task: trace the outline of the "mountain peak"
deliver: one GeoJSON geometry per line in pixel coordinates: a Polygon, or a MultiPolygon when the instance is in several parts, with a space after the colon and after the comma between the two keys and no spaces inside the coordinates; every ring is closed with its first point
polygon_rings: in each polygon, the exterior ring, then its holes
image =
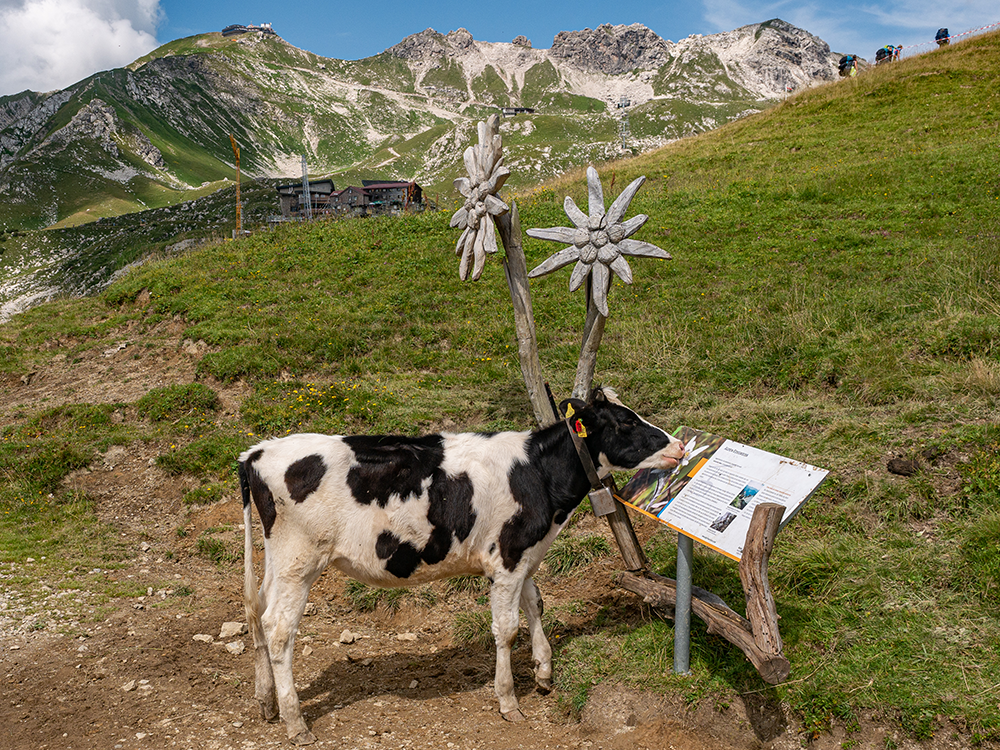
{"type": "Polygon", "coordinates": [[[395,45],[385,50],[388,54],[404,60],[417,61],[447,56],[450,52],[454,53],[453,48],[467,47],[472,41],[472,35],[463,28],[445,35],[429,27],[423,31],[409,35],[395,45]]]}
{"type": "Polygon", "coordinates": [[[581,31],[560,31],[554,38],[550,54],[580,69],[612,75],[617,75],[637,69],[656,69],[668,61],[670,44],[644,25],[638,23],[630,25],[619,25],[603,24],[592,30],[588,28],[581,31]]]}

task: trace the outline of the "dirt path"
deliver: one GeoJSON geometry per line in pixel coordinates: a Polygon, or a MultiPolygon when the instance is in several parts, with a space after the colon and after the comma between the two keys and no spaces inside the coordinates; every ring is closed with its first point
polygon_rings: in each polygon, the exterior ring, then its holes
{"type": "MultiPolygon", "coordinates": [[[[48,748],[190,748],[194,750],[288,746],[282,726],[261,721],[253,696],[253,668],[248,635],[219,638],[223,622],[243,621],[239,571],[223,569],[196,556],[185,542],[162,523],[148,529],[131,565],[111,571],[84,571],[80,573],[147,593],[104,601],[54,585],[32,597],[44,606],[27,607],[18,619],[19,598],[7,596],[0,717],[9,732],[0,745],[12,750],[48,748]],[[52,619],[62,621],[62,634],[41,626],[52,619]]],[[[517,687],[527,721],[513,725],[501,719],[492,689],[493,650],[453,644],[450,625],[455,613],[474,604],[471,594],[444,594],[433,607],[409,603],[396,612],[352,613],[337,596],[343,584],[339,576],[326,575],[313,590],[314,613],[304,619],[297,644],[295,669],[305,716],[319,740],[316,747],[361,748],[461,748],[469,750],[500,748],[720,748],[715,730],[696,729],[697,716],[680,714],[655,722],[641,721],[618,690],[601,692],[580,723],[567,717],[554,694],[543,696],[533,690],[529,648],[522,638],[513,658],[517,687]],[[356,636],[353,643],[340,643],[345,628],[356,636]]],[[[186,525],[194,531],[218,523],[238,506],[232,501],[188,516],[186,525]]],[[[754,747],[753,734],[734,713],[745,739],[722,747],[754,747]]],[[[5,579],[17,574],[17,565],[2,571],[5,579]]],[[[600,596],[614,595],[595,587],[600,596]]]]}

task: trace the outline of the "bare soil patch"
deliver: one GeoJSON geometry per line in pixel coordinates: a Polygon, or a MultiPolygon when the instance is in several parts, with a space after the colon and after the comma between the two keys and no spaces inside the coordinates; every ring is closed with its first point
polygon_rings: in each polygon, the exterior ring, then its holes
{"type": "MultiPolygon", "coordinates": [[[[112,503],[101,515],[136,543],[133,563],[103,574],[142,593],[101,602],[86,599],[72,607],[77,619],[59,632],[19,627],[16,620],[6,623],[0,710],[10,733],[2,744],[12,750],[47,748],[196,748],[204,750],[288,745],[282,725],[262,722],[253,695],[253,665],[249,635],[219,639],[222,623],[243,620],[240,573],[236,566],[220,567],[197,555],[194,541],[206,529],[232,525],[232,542],[239,534],[240,507],[235,498],[189,512],[173,498],[153,493],[145,503],[136,492],[134,504],[112,503]]],[[[473,594],[436,589],[436,604],[407,603],[396,612],[355,613],[344,602],[342,576],[328,572],[313,589],[314,613],[304,618],[296,646],[296,674],[305,717],[320,740],[316,747],[375,748],[711,748],[720,747],[717,729],[700,726],[705,717],[665,704],[655,719],[617,707],[623,694],[616,689],[600,691],[580,722],[566,715],[555,694],[542,695],[534,691],[529,644],[522,638],[513,660],[519,698],[527,720],[513,725],[501,719],[492,687],[495,654],[488,648],[454,644],[451,627],[455,614],[476,605],[473,594]],[[358,636],[352,644],[339,643],[345,628],[358,636]]],[[[581,624],[625,594],[610,589],[606,569],[596,583],[584,577],[543,590],[550,606],[562,601],[583,601],[581,624]]],[[[726,731],[725,748],[759,746],[739,709],[708,717],[726,731]]],[[[140,458],[90,472],[124,477],[132,462],[136,487],[144,485],[149,469],[140,458]]],[[[63,606],[53,586],[51,607],[63,606]]]]}

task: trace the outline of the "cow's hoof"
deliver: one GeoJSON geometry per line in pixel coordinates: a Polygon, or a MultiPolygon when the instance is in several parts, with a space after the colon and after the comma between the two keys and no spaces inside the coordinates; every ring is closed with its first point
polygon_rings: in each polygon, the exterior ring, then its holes
{"type": "Polygon", "coordinates": [[[275,702],[271,701],[259,701],[262,719],[267,722],[276,722],[279,718],[279,711],[275,702]]]}
{"type": "Polygon", "coordinates": [[[536,688],[539,693],[546,694],[550,693],[553,687],[551,678],[536,678],[536,688]]]}
{"type": "Polygon", "coordinates": [[[506,720],[512,722],[519,722],[524,721],[525,717],[518,708],[513,710],[508,712],[501,712],[502,717],[506,720]]]}
{"type": "Polygon", "coordinates": [[[306,730],[301,732],[291,739],[293,745],[300,746],[309,745],[314,743],[318,740],[310,731],[306,730]]]}

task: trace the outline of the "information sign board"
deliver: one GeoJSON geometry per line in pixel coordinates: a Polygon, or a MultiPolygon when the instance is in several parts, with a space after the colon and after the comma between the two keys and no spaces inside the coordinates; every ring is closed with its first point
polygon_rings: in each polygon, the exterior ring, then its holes
{"type": "Polygon", "coordinates": [[[619,493],[619,499],[635,509],[737,561],[741,558],[747,531],[756,505],[767,502],[777,503],[785,507],[781,528],[796,514],[805,501],[828,474],[826,470],[688,427],[682,427],[674,434],[686,444],[685,457],[674,471],[644,470],[637,473],[619,493]]]}

